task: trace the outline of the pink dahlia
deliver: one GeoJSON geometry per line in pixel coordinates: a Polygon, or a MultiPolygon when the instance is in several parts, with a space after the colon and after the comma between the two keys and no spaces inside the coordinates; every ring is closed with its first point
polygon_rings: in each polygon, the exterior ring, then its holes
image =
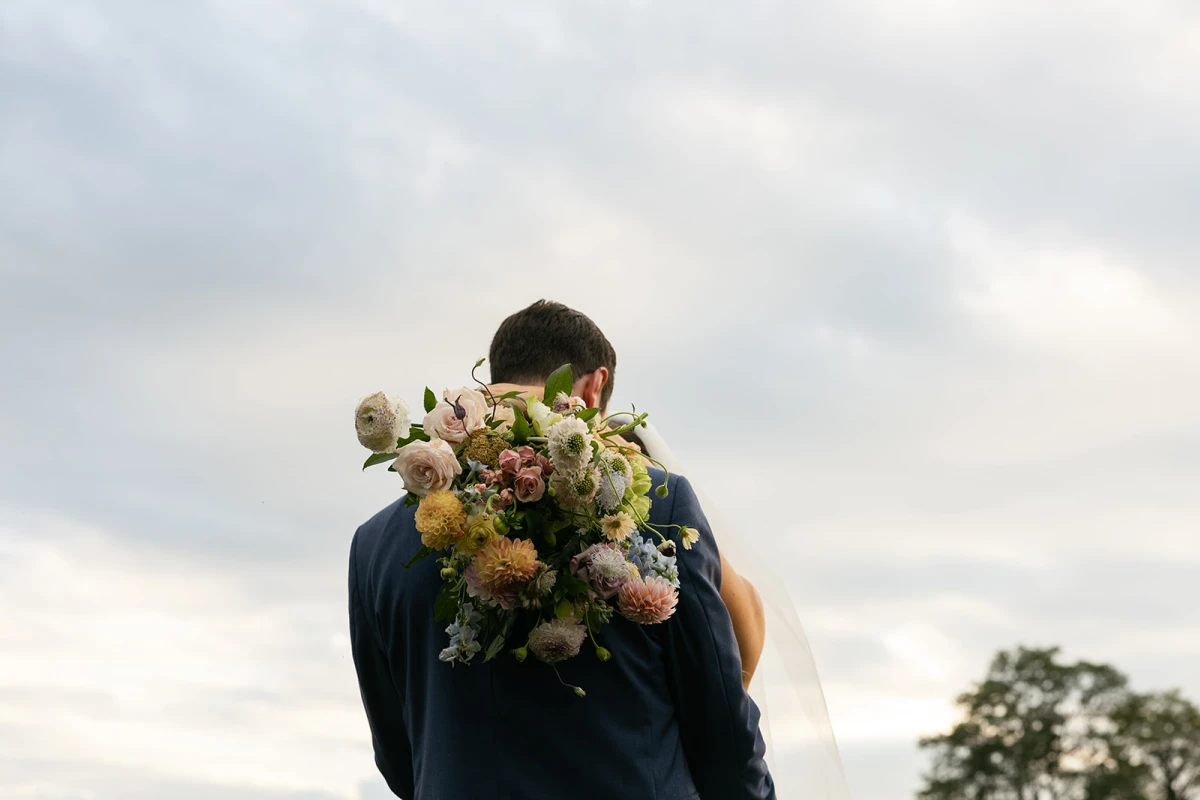
{"type": "Polygon", "coordinates": [[[678,592],[668,580],[655,576],[651,576],[644,579],[637,577],[629,579],[619,589],[619,608],[623,616],[636,623],[645,625],[662,623],[673,615],[678,601],[678,592]]]}

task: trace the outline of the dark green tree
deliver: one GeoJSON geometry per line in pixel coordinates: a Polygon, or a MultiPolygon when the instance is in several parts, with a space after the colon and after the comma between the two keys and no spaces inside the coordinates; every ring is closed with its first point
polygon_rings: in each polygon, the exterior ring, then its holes
{"type": "Polygon", "coordinates": [[[1131,694],[1112,710],[1112,729],[1107,741],[1111,757],[1106,769],[1097,775],[1097,782],[1110,793],[1102,795],[1093,783],[1093,796],[1088,800],[1124,800],[1133,798],[1151,800],[1195,800],[1200,797],[1200,709],[1176,691],[1154,694],[1131,694]],[[1111,788],[1103,784],[1111,780],[1111,788]]]}
{"type": "Polygon", "coordinates": [[[1110,714],[1127,699],[1126,678],[1110,666],[1085,662],[1063,663],[1058,649],[1020,649],[1000,652],[993,660],[984,681],[956,700],[965,717],[949,733],[921,740],[921,747],[933,754],[933,763],[919,796],[924,800],[1086,800],[1090,789],[1088,777],[1110,758],[1108,737],[1113,731],[1110,714]]]}

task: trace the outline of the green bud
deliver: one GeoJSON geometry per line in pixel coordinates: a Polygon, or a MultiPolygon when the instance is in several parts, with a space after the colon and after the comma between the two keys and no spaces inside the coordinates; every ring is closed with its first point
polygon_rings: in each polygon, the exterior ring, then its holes
{"type": "Polygon", "coordinates": [[[493,520],[493,527],[500,535],[506,535],[509,531],[509,526],[503,517],[495,517],[493,520]]]}
{"type": "Polygon", "coordinates": [[[451,567],[446,567],[441,570],[441,579],[448,581],[453,579],[457,576],[457,571],[451,567]]]}
{"type": "Polygon", "coordinates": [[[574,690],[576,695],[580,697],[586,697],[586,691],[580,687],[575,687],[574,690]]]}
{"type": "Polygon", "coordinates": [[[526,646],[521,647],[513,650],[512,653],[518,662],[522,662],[526,659],[528,652],[526,646]]]}
{"type": "Polygon", "coordinates": [[[658,497],[662,498],[668,496],[668,489],[665,483],[656,488],[655,492],[658,497]]]}
{"type": "Polygon", "coordinates": [[[605,648],[599,645],[596,650],[596,654],[599,660],[603,662],[607,662],[611,659],[611,655],[610,651],[605,648]]]}

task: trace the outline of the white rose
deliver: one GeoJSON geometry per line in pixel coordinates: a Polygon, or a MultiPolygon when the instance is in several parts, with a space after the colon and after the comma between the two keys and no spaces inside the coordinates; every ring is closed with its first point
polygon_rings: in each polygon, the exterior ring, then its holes
{"type": "Polygon", "coordinates": [[[382,392],[377,392],[362,400],[355,411],[355,423],[358,440],[363,446],[376,453],[393,451],[396,447],[398,440],[409,437],[411,423],[409,409],[402,399],[389,397],[382,392]]]}
{"type": "Polygon", "coordinates": [[[425,416],[423,426],[427,434],[450,442],[459,443],[465,440],[471,432],[485,426],[489,406],[483,395],[477,390],[467,387],[454,390],[446,390],[444,394],[445,400],[440,402],[425,416]],[[458,419],[454,401],[466,412],[463,419],[458,419]]]}
{"type": "Polygon", "coordinates": [[[546,436],[552,426],[563,419],[562,415],[554,412],[541,401],[533,399],[526,405],[536,433],[540,436],[546,436]]]}
{"type": "Polygon", "coordinates": [[[413,494],[424,496],[436,491],[451,489],[454,478],[461,472],[461,467],[451,447],[446,441],[435,439],[429,442],[415,441],[399,449],[397,457],[390,468],[399,474],[403,480],[405,489],[413,494]]]}

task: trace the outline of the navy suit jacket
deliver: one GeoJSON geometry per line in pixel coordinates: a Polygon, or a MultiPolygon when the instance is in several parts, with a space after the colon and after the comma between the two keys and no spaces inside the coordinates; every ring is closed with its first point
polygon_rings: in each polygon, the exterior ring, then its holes
{"type": "MultiPolygon", "coordinates": [[[[639,626],[616,615],[597,638],[614,656],[602,663],[587,643],[578,657],[558,665],[564,681],[586,688],[586,699],[559,684],[551,667],[532,658],[518,664],[506,651],[491,662],[452,667],[437,658],[447,642],[444,623],[434,623],[432,605],[441,583],[437,561],[431,557],[407,569],[402,565],[421,547],[411,508],[397,500],[358,529],[350,549],[349,610],[353,655],[378,767],[394,794],[406,800],[558,800],[612,800],[625,797],[640,800],[765,800],[776,797],[759,728],[759,710],[742,687],[740,657],[730,617],[719,594],[721,578],[719,553],[694,491],[684,477],[670,476],[668,498],[653,497],[651,522],[694,526],[701,539],[689,552],[679,548],[680,600],[673,618],[656,626],[639,626]]],[[[651,470],[656,487],[665,474],[651,470]]]]}

